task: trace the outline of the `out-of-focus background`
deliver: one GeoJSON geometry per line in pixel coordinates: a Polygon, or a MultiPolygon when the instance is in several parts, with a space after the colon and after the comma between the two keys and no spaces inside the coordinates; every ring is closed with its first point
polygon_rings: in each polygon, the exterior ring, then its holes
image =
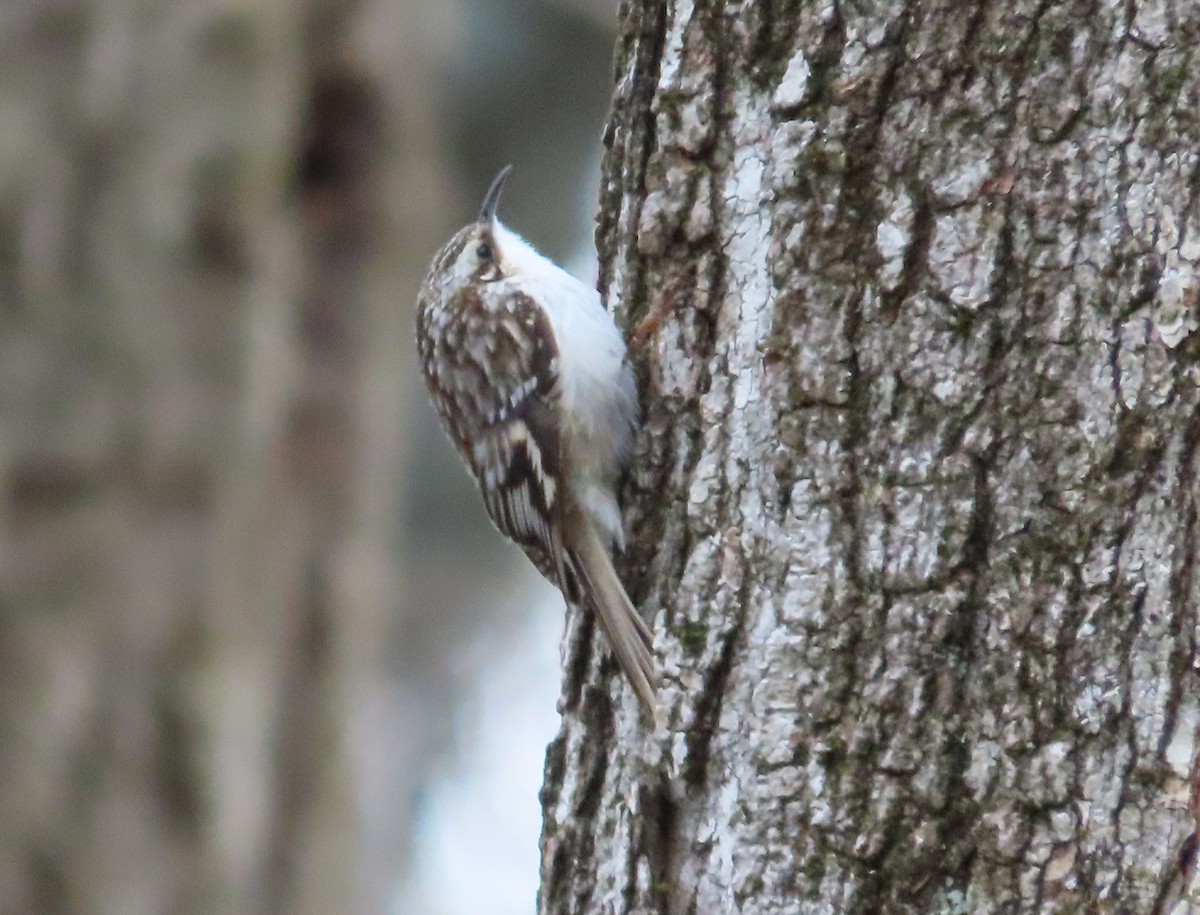
{"type": "Polygon", "coordinates": [[[8,0],[0,5],[0,915],[215,913],[532,913],[542,753],[555,728],[562,603],[488,525],[474,489],[429,414],[411,343],[416,290],[432,253],[474,210],[494,171],[515,164],[501,210],[506,222],[588,278],[600,140],[609,94],[615,0],[8,0]]]}

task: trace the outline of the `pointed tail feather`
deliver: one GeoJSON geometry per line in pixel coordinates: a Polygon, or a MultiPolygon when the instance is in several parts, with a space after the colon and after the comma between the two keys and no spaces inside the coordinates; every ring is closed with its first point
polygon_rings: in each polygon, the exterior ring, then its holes
{"type": "Polygon", "coordinates": [[[652,647],[653,633],[631,603],[613,567],[608,551],[590,524],[580,525],[584,530],[570,550],[570,557],[580,585],[583,602],[595,612],[622,669],[652,721],[657,722],[657,707],[655,695],[657,675],[652,647]]]}

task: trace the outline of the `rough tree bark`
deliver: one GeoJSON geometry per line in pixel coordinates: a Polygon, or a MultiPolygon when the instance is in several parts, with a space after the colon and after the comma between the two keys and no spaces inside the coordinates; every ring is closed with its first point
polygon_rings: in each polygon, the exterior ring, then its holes
{"type": "Polygon", "coordinates": [[[663,726],[647,735],[589,620],[575,619],[568,634],[563,728],[546,755],[541,913],[1158,912],[1191,910],[1200,783],[1197,755],[1198,453],[1200,433],[1196,275],[1200,246],[1200,6],[1173,2],[835,3],[661,1],[623,4],[599,236],[605,294],[630,331],[646,417],[627,493],[633,546],[621,565],[634,599],[655,622],[662,659],[663,726]]]}

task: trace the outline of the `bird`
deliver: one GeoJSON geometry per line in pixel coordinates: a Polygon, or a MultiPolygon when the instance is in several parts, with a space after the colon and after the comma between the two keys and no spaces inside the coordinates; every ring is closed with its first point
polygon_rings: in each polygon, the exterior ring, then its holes
{"type": "Polygon", "coordinates": [[[483,200],[477,219],[457,231],[435,255],[418,294],[417,345],[424,379],[440,422],[478,484],[488,516],[501,533],[519,545],[541,574],[558,587],[569,604],[593,613],[646,714],[655,722],[657,679],[652,630],[633,605],[612,564],[610,549],[624,549],[624,529],[616,488],[631,458],[639,410],[636,383],[622,335],[597,291],[556,265],[498,219],[497,208],[511,165],[499,171],[483,200]]]}

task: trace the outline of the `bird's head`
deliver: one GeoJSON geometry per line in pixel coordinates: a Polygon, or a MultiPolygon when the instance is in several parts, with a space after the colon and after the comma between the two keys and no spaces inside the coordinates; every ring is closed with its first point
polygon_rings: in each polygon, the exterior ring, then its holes
{"type": "Polygon", "coordinates": [[[439,274],[456,286],[499,280],[506,275],[502,246],[505,230],[495,215],[504,184],[511,171],[511,166],[505,166],[494,179],[483,201],[477,219],[460,229],[447,243],[435,259],[432,273],[439,274]]]}
{"type": "Polygon", "coordinates": [[[492,282],[523,274],[532,274],[549,269],[557,269],[522,238],[502,224],[496,215],[502,190],[513,166],[509,165],[501,169],[492,182],[483,200],[476,220],[460,229],[444,247],[435,259],[431,275],[436,275],[453,287],[492,282]]]}

